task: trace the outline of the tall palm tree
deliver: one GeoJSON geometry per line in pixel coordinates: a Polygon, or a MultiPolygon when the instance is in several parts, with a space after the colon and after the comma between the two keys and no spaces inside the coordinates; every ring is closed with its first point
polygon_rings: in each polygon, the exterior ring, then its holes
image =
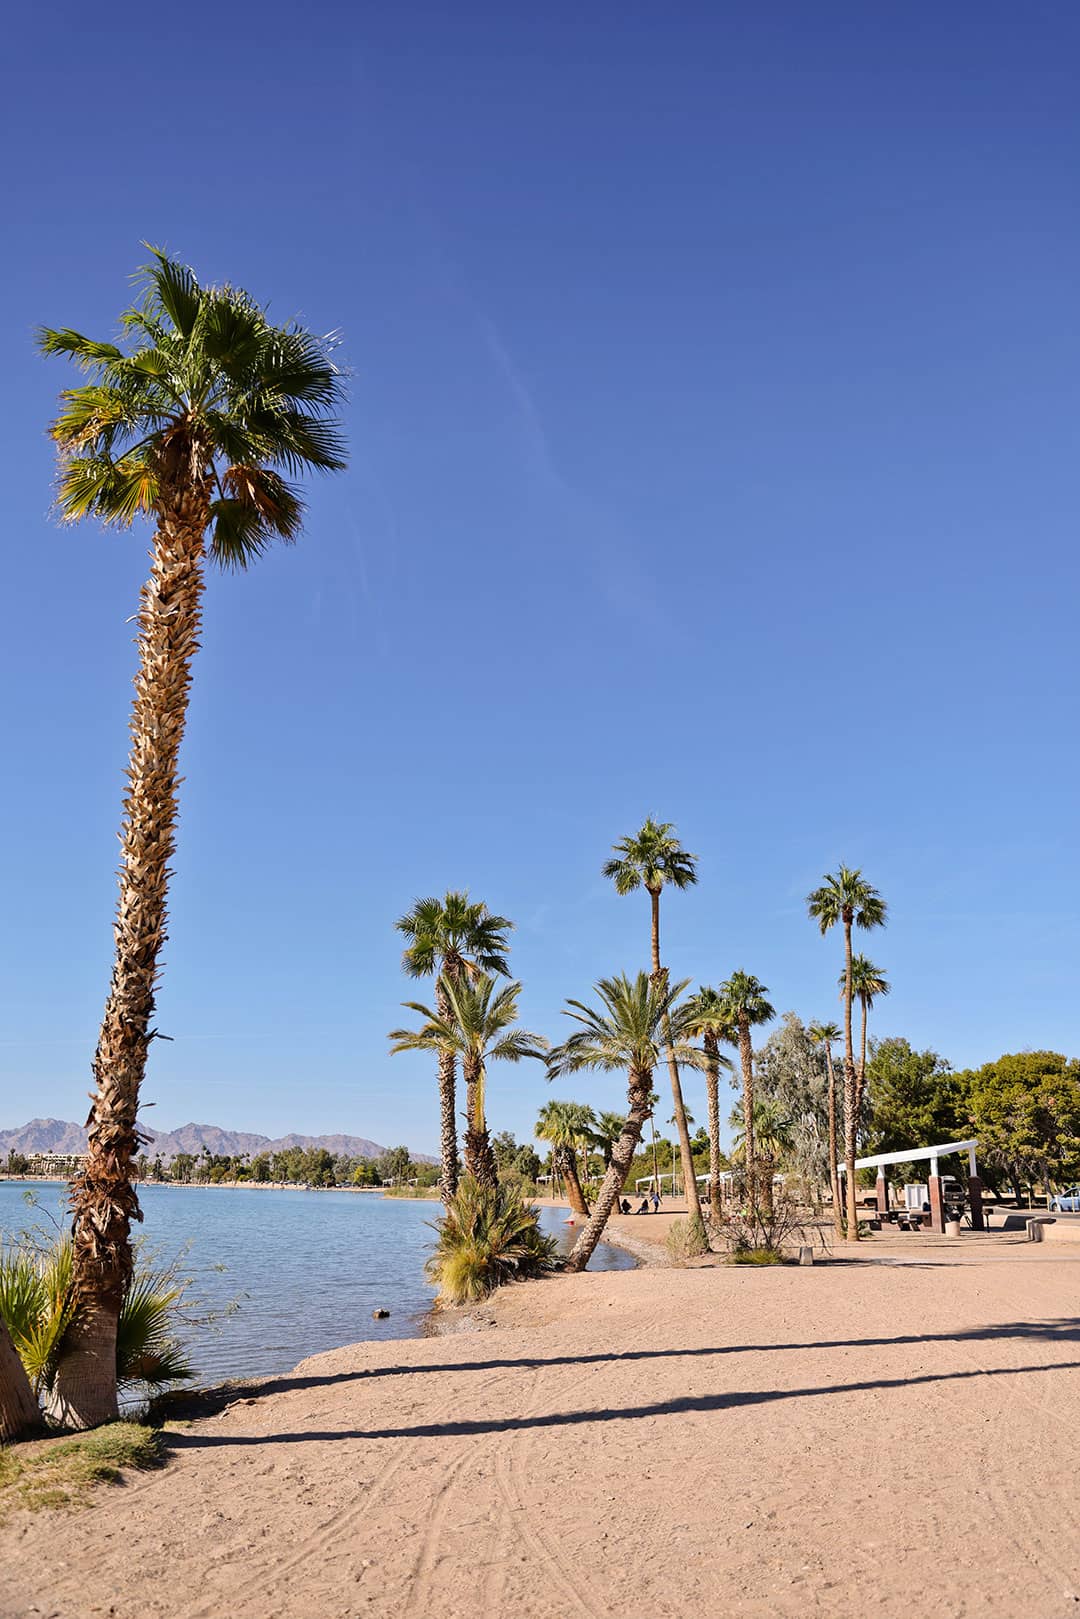
{"type": "Polygon", "coordinates": [[[178,808],[178,761],[198,640],[206,565],[245,569],[277,540],[292,541],[301,531],[304,501],[291,479],[311,469],[335,471],[346,465],[337,415],[343,383],[326,341],[294,325],[276,326],[247,294],[230,286],[202,287],[191,270],[156,251],[143,274],[142,297],[121,316],[121,343],[96,341],[70,329],[42,329],[38,345],[46,355],[69,356],[90,379],[64,392],[52,431],[60,456],[58,505],[65,521],[91,516],[123,528],[144,517],[154,524],[150,576],[142,591],[130,751],[124,807],[112,977],[93,1064],[94,1084],[86,1167],[72,1183],[75,1315],[57,1378],[52,1411],[69,1426],[90,1426],[116,1417],[115,1343],[120,1307],[132,1273],[130,1222],[141,1218],[130,1167],[138,1150],[137,1107],[150,1044],[161,949],[167,936],[167,889],[178,808]]]}
{"type": "Polygon", "coordinates": [[[425,1020],[419,1030],[398,1029],[391,1032],[391,1055],[407,1050],[448,1051],[461,1061],[466,1087],[465,1169],[480,1185],[494,1188],[497,1181],[496,1163],[486,1120],[485,1096],[487,1063],[493,1061],[517,1062],[529,1058],[543,1059],[549,1043],[541,1036],[516,1027],[521,983],[512,982],[497,989],[495,978],[479,972],[472,981],[466,976],[456,984],[444,976],[439,981],[450,1009],[447,1018],[419,1003],[402,1003],[425,1020]]]}
{"type": "Polygon", "coordinates": [[[652,1076],[663,1046],[673,1052],[676,1062],[697,1068],[703,1066],[703,1053],[687,1044],[687,1018],[679,1001],[688,981],[671,986],[666,979],[640,973],[632,980],[623,975],[600,981],[594,986],[601,1005],[597,1008],[569,999],[565,1014],[581,1025],[566,1041],[548,1054],[549,1077],[586,1070],[627,1070],[627,1113],[624,1127],[614,1147],[591,1216],[567,1260],[567,1269],[575,1272],[586,1268],[628,1175],[644,1122],[650,1113],[652,1076]]]}
{"type": "Polygon", "coordinates": [[[720,1183],[721,1167],[719,1089],[719,1075],[721,1067],[731,1071],[732,1063],[719,1049],[721,1041],[732,1043],[737,1036],[726,1017],[724,1003],[718,991],[714,987],[702,985],[689,1004],[689,1034],[702,1039],[706,1062],[705,1070],[707,1098],[710,1169],[710,1202],[713,1221],[719,1225],[723,1217],[720,1183]]]}
{"type": "Polygon", "coordinates": [[[719,986],[722,1020],[728,1028],[735,1031],[740,1057],[743,1087],[743,1113],[745,1137],[746,1176],[749,1206],[753,1215],[757,1206],[757,1163],[754,1132],[754,1080],[751,1029],[775,1018],[774,1009],[767,999],[768,989],[753,975],[739,969],[719,986]]]}
{"type": "Polygon", "coordinates": [[[810,1040],[824,1049],[826,1061],[828,1084],[829,1173],[834,1225],[837,1235],[842,1237],[844,1233],[844,1218],[839,1186],[838,1155],[837,1104],[834,1066],[832,1059],[832,1043],[841,1037],[841,1028],[833,1022],[816,1022],[809,1027],[807,1032],[810,1040]]]}
{"type": "Polygon", "coordinates": [[[41,1412],[21,1359],[15,1347],[5,1321],[0,1317],[0,1445],[7,1444],[31,1434],[41,1426],[41,1412]]]}
{"type": "MultiPolygon", "coordinates": [[[[861,1009],[861,1040],[857,1074],[856,1097],[856,1118],[861,1121],[864,1093],[867,1050],[868,1012],[877,997],[889,994],[891,988],[882,971],[863,954],[855,954],[852,959],[852,994],[858,999],[861,1009]]],[[[838,981],[842,998],[846,991],[846,974],[841,974],[838,981]]]]}
{"type": "Polygon", "coordinates": [[[844,1009],[845,1071],[844,1080],[845,1126],[845,1171],[848,1241],[859,1241],[855,1176],[858,1122],[858,1096],[852,1037],[853,966],[852,927],[868,930],[886,924],[887,906],[879,891],[863,878],[861,871],[841,865],[836,873],[826,875],[822,884],[807,896],[808,915],[818,923],[823,937],[834,925],[841,924],[844,934],[845,960],[843,1001],[844,1009]]]}
{"type": "MultiPolygon", "coordinates": [[[[652,974],[659,988],[666,976],[660,953],[660,896],[665,885],[680,890],[696,884],[697,857],[685,850],[678,841],[673,823],[659,823],[649,816],[637,833],[619,840],[613,847],[613,856],[603,866],[603,875],[613,881],[618,894],[625,895],[644,887],[650,898],[652,974]]],[[[683,1174],[691,1220],[701,1221],[701,1209],[694,1172],[693,1157],[677,1062],[669,1039],[664,1049],[670,1077],[683,1174]]]]}
{"type": "Polygon", "coordinates": [[[568,1101],[550,1100],[541,1107],[535,1130],[536,1138],[551,1145],[555,1165],[566,1181],[567,1195],[573,1213],[588,1218],[589,1210],[578,1173],[577,1149],[587,1110],[580,1104],[568,1101]]]}
{"type": "MultiPolygon", "coordinates": [[[[402,955],[402,968],[410,978],[435,977],[436,1016],[449,1022],[452,1012],[445,984],[460,984],[466,976],[509,974],[507,935],[515,925],[506,918],[492,914],[484,903],[470,901],[467,892],[448,890],[443,899],[429,897],[416,900],[412,908],[396,922],[396,930],[409,941],[402,955]]],[[[456,1193],[458,1173],[456,1114],[456,1054],[447,1046],[438,1050],[438,1077],[441,1123],[441,1184],[444,1204],[456,1193]]]]}
{"type": "MultiPolygon", "coordinates": [[[[789,1155],[794,1145],[794,1133],[791,1120],[777,1099],[755,1097],[753,1108],[753,1139],[764,1217],[771,1221],[773,1210],[773,1178],[777,1165],[789,1155]]],[[[746,1136],[745,1115],[736,1109],[730,1121],[734,1128],[733,1145],[733,1156],[746,1157],[746,1136]]]]}

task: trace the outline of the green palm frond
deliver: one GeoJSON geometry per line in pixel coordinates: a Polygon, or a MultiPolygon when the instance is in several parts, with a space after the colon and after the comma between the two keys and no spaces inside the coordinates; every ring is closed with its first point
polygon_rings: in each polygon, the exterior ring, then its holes
{"type": "Polygon", "coordinates": [[[402,958],[402,969],[411,977],[426,977],[437,973],[448,956],[457,957],[471,973],[509,975],[507,956],[509,945],[507,937],[515,925],[508,919],[491,913],[483,902],[472,902],[465,891],[447,891],[443,899],[432,896],[416,900],[411,910],[397,920],[396,929],[408,942],[402,958]]]}
{"type": "Polygon", "coordinates": [[[739,969],[720,985],[719,993],[726,1021],[732,1028],[750,1027],[771,1021],[775,1016],[774,1008],[767,999],[768,989],[753,975],[739,969]]]}
{"type": "Polygon", "coordinates": [[[67,356],[91,377],[86,386],[65,390],[51,430],[60,454],[59,511],[67,520],[89,516],[125,526],[158,506],[167,485],[162,475],[165,464],[183,464],[194,486],[216,484],[218,496],[210,516],[209,555],[222,567],[242,567],[262,553],[274,539],[293,540],[301,528],[304,507],[299,492],[286,481],[313,470],[336,471],[345,467],[345,444],[338,415],[343,399],[343,376],[329,354],[333,343],[293,325],[276,326],[248,294],[232,286],[201,286],[193,271],[156,248],[141,275],[142,299],[121,316],[125,345],[98,342],[70,329],[41,329],[37,338],[43,354],[67,356]]]}
{"type": "Polygon", "coordinates": [[[838,923],[851,924],[863,929],[886,925],[887,905],[877,889],[863,878],[861,870],[841,864],[835,874],[827,874],[821,885],[807,896],[808,913],[811,919],[816,920],[823,935],[838,923]]]}
{"type": "MultiPolygon", "coordinates": [[[[869,958],[862,954],[855,954],[852,958],[852,992],[854,997],[865,1004],[867,1008],[872,1006],[876,998],[890,994],[891,987],[880,969],[869,958]]],[[[838,983],[841,1000],[846,996],[847,978],[845,969],[839,976],[838,983]]]]}
{"type": "Polygon", "coordinates": [[[183,1288],[176,1283],[171,1273],[147,1270],[137,1272],[125,1297],[119,1320],[117,1339],[117,1378],[121,1389],[139,1385],[158,1390],[176,1382],[189,1380],[195,1375],[174,1332],[175,1310],[183,1295],[183,1288]]]}
{"type": "Polygon", "coordinates": [[[658,892],[665,884],[681,890],[697,882],[696,867],[697,857],[684,849],[676,836],[674,823],[659,823],[649,816],[637,833],[619,840],[613,847],[613,857],[603,865],[602,874],[614,882],[617,893],[625,895],[643,886],[651,892],[658,892]]]}
{"type": "MultiPolygon", "coordinates": [[[[35,1391],[40,1393],[51,1389],[65,1335],[76,1313],[72,1287],[73,1259],[70,1238],[64,1237],[48,1248],[13,1245],[0,1254],[0,1313],[35,1391]]],[[[117,1341],[117,1379],[120,1387],[146,1386],[156,1390],[194,1375],[175,1334],[175,1318],[186,1286],[170,1271],[138,1266],[121,1308],[117,1341]]]]}
{"type": "Polygon", "coordinates": [[[704,1054],[686,1043],[690,1026],[686,1006],[678,1003],[689,982],[656,984],[648,974],[640,971],[633,980],[624,975],[599,981],[594,987],[601,1004],[596,1008],[569,998],[564,1012],[581,1026],[548,1055],[549,1078],[585,1069],[613,1071],[629,1068],[642,1073],[652,1071],[666,1042],[665,1019],[669,1017],[672,1047],[677,1063],[697,1068],[703,1066],[704,1054]]]}

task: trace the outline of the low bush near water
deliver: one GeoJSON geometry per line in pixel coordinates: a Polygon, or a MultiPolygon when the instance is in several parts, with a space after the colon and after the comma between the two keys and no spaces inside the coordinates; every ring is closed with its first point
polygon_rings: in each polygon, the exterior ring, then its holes
{"type": "Polygon", "coordinates": [[[729,1255],[729,1263],[736,1265],[746,1265],[767,1266],[784,1264],[784,1256],[778,1249],[767,1247],[745,1247],[734,1247],[729,1255]]]}
{"type": "Polygon", "coordinates": [[[438,1303],[449,1305],[479,1302],[505,1282],[539,1276],[556,1268],[557,1242],[539,1229],[536,1210],[528,1205],[516,1187],[501,1185],[493,1190],[479,1186],[472,1178],[464,1178],[441,1220],[434,1227],[439,1235],[436,1247],[426,1266],[428,1277],[439,1285],[438,1303]]]}
{"type": "MultiPolygon", "coordinates": [[[[64,1338],[73,1316],[71,1297],[72,1251],[68,1237],[47,1244],[29,1233],[0,1250],[0,1317],[4,1320],[36,1394],[43,1395],[51,1389],[64,1338]]],[[[194,1376],[175,1334],[176,1318],[187,1284],[174,1267],[156,1268],[138,1262],[120,1314],[117,1342],[117,1380],[121,1390],[143,1388],[155,1392],[194,1376]]]]}
{"type": "Polygon", "coordinates": [[[692,1259],[706,1254],[709,1250],[709,1241],[704,1221],[700,1219],[675,1220],[669,1229],[666,1239],[666,1249],[673,1265],[680,1266],[692,1259]]]}

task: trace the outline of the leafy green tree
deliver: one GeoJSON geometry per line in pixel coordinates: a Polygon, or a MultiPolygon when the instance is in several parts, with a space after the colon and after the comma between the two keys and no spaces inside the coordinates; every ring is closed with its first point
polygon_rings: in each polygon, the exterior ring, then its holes
{"type": "MultiPolygon", "coordinates": [[[[480,974],[509,976],[507,935],[515,926],[509,919],[492,914],[483,902],[471,902],[466,891],[448,891],[441,901],[436,896],[420,899],[396,923],[397,931],[409,941],[402,955],[402,968],[410,978],[435,977],[436,1016],[445,1024],[452,1019],[452,1010],[446,986],[459,984],[480,974]]],[[[456,1052],[450,1044],[437,1047],[441,1126],[441,1152],[443,1201],[447,1203],[456,1190],[458,1173],[456,1113],[456,1052]]]]}
{"type": "Polygon", "coordinates": [[[497,988],[495,979],[479,972],[472,980],[465,977],[455,983],[444,976],[439,982],[450,1014],[446,1018],[418,1003],[402,1003],[425,1020],[419,1030],[398,1029],[391,1032],[391,1053],[419,1049],[450,1052],[461,1063],[466,1085],[465,1169],[482,1186],[495,1186],[498,1172],[486,1122],[486,1069],[489,1061],[517,1062],[528,1058],[543,1059],[548,1044],[542,1037],[516,1027],[521,984],[515,982],[497,988]]]}
{"type": "MultiPolygon", "coordinates": [[[[621,839],[613,847],[613,856],[603,866],[603,875],[613,881],[618,895],[626,895],[644,887],[650,898],[652,975],[659,989],[668,971],[661,964],[660,941],[660,897],[665,886],[681,891],[697,882],[697,857],[685,850],[677,839],[674,823],[660,823],[649,817],[636,834],[621,839]]],[[[678,1066],[672,1051],[672,1042],[668,1040],[665,1055],[669,1071],[688,1207],[691,1224],[701,1222],[701,1207],[694,1173],[693,1158],[678,1066]]]]}
{"type": "Polygon", "coordinates": [[[827,1064],[822,1050],[795,1012],[788,1012],[756,1054],[756,1093],[776,1104],[780,1115],[789,1122],[790,1141],[786,1154],[786,1167],[811,1188],[818,1189],[829,1182],[829,1133],[827,1064]]]}
{"type": "Polygon", "coordinates": [[[52,431],[60,456],[58,506],[65,521],[91,517],[125,528],[144,516],[154,523],[151,570],[139,612],[139,654],[123,820],[113,972],[93,1065],[94,1087],[86,1168],[72,1182],[74,1282],[79,1308],[65,1343],[53,1391],[52,1414],[72,1428],[95,1425],[117,1417],[115,1346],[122,1301],[132,1276],[131,1222],[141,1217],[131,1168],[138,1149],[137,1108],[150,1044],[162,947],[167,935],[167,891],[178,810],[179,752],[186,719],[207,559],[225,568],[245,568],[278,539],[296,539],[302,526],[303,500],[290,478],[309,469],[336,471],[345,467],[342,434],[335,418],[342,396],[340,375],[323,340],[293,325],[276,326],[247,294],[230,286],[202,287],[191,270],[158,252],[143,273],[143,297],[122,315],[122,344],[97,341],[70,329],[43,329],[38,335],[42,353],[72,358],[90,380],[64,391],[52,431]]]}
{"type": "Polygon", "coordinates": [[[522,1150],[511,1131],[504,1130],[495,1134],[492,1141],[492,1149],[499,1172],[508,1171],[514,1166],[519,1154],[522,1150]]]}
{"type": "Polygon", "coordinates": [[[808,915],[817,922],[823,937],[836,924],[843,928],[845,956],[844,995],[845,1084],[845,1156],[847,1212],[846,1233],[849,1241],[859,1241],[855,1172],[859,1112],[858,1084],[852,1040],[853,970],[852,929],[856,927],[866,930],[886,924],[887,906],[879,891],[864,879],[860,870],[841,865],[836,873],[826,875],[821,885],[807,896],[808,915]]]}
{"type": "MultiPolygon", "coordinates": [[[[736,1033],[741,1066],[743,1094],[744,1146],[748,1198],[752,1219],[756,1209],[758,1198],[758,1170],[754,1131],[754,1074],[751,1029],[771,1021],[776,1015],[767,998],[768,990],[754,975],[738,970],[719,986],[719,995],[722,1024],[736,1033]]],[[[768,1195],[771,1201],[771,1178],[768,1195]]]]}
{"type": "Polygon", "coordinates": [[[540,1157],[531,1146],[527,1145],[521,1148],[513,1162],[512,1169],[523,1181],[536,1182],[542,1170],[542,1163],[540,1157]]]}
{"type": "Polygon", "coordinates": [[[30,1169],[30,1161],[27,1156],[11,1148],[8,1154],[6,1165],[6,1173],[13,1176],[26,1176],[30,1169]]]}
{"type": "Polygon", "coordinates": [[[971,1123],[971,1133],[978,1138],[981,1158],[988,1164],[1005,1172],[1019,1201],[1023,1183],[1039,1179],[1048,1190],[1060,1182],[1080,1179],[1080,1063],[1050,1050],[1004,1055],[979,1069],[961,1072],[954,1076],[971,1123]]]}
{"type": "Polygon", "coordinates": [[[574,999],[567,1002],[566,1014],[580,1026],[548,1056],[550,1077],[588,1070],[610,1071],[627,1070],[627,1110],[625,1126],[613,1150],[593,1210],[568,1259],[566,1267],[574,1272],[586,1268],[628,1175],[641,1132],[652,1105],[652,1076],[663,1046],[670,1050],[676,1063],[701,1068],[703,1054],[688,1044],[689,1021],[680,999],[688,981],[671,986],[666,978],[639,973],[633,980],[623,975],[596,983],[599,1006],[591,1007],[574,999]]]}
{"type": "Polygon", "coordinates": [[[827,1077],[827,1131],[828,1173],[834,1225],[837,1235],[844,1237],[844,1216],[839,1184],[839,1147],[837,1121],[837,1096],[832,1051],[832,1043],[841,1037],[841,1029],[832,1021],[820,1021],[811,1025],[807,1031],[807,1036],[819,1050],[824,1052],[827,1077]]]}
{"type": "Polygon", "coordinates": [[[377,1167],[382,1183],[387,1184],[400,1182],[408,1178],[412,1167],[410,1153],[406,1147],[400,1146],[385,1150],[377,1161],[377,1167]]]}
{"type": "Polygon", "coordinates": [[[706,1079],[711,1217],[717,1227],[723,1219],[720,1176],[721,1172],[719,1078],[721,1068],[732,1071],[731,1061],[719,1051],[721,1042],[735,1043],[739,1034],[728,1020],[728,1009],[719,991],[710,986],[702,985],[690,1003],[689,1028],[693,1036],[701,1038],[706,1061],[704,1070],[706,1079]]]}
{"type": "MultiPolygon", "coordinates": [[[[868,1140],[872,1153],[894,1152],[957,1139],[971,1134],[971,1123],[964,1087],[950,1070],[947,1060],[932,1050],[917,1051],[902,1036],[870,1041],[867,1064],[868,1140]]],[[[916,1178],[915,1165],[898,1164],[896,1173],[906,1179],[916,1178]]]]}

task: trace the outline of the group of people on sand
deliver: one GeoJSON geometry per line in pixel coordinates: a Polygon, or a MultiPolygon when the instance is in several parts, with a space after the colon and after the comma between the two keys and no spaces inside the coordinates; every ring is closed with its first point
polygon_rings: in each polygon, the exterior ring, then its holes
{"type": "Polygon", "coordinates": [[[620,1212],[624,1215],[635,1213],[639,1215],[659,1212],[661,1204],[661,1197],[655,1186],[642,1199],[640,1206],[636,1210],[632,1209],[630,1201],[624,1197],[620,1203],[620,1212]]]}

